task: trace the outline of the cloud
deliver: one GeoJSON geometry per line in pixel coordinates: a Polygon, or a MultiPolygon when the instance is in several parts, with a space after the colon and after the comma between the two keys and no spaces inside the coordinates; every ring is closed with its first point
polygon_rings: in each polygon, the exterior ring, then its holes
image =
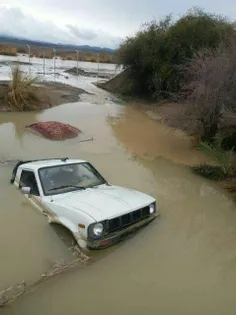
{"type": "Polygon", "coordinates": [[[66,26],[74,36],[80,39],[87,40],[92,40],[96,38],[97,36],[97,35],[94,31],[85,29],[80,29],[74,25],[68,24],[66,26]]]}
{"type": "MultiPolygon", "coordinates": [[[[79,27],[93,30],[97,28],[102,29],[105,33],[107,30],[115,36],[125,36],[137,30],[141,24],[152,19],[153,17],[160,18],[170,13],[177,16],[181,15],[194,6],[198,6],[204,8],[209,12],[213,12],[225,14],[235,19],[236,9],[236,4],[235,0],[226,0],[222,1],[208,0],[170,0],[166,1],[156,0],[147,0],[143,1],[131,0],[88,0],[39,0],[35,1],[29,0],[5,0],[6,4],[12,7],[20,6],[24,11],[32,14],[35,16],[50,17],[52,21],[56,21],[64,25],[68,24],[75,25],[79,24],[79,27]]],[[[1,3],[5,1],[0,0],[1,3]]]]}
{"type": "Polygon", "coordinates": [[[156,0],[147,0],[143,1],[131,0],[91,0],[87,1],[83,0],[39,0],[32,2],[32,0],[5,0],[5,4],[1,6],[4,0],[0,0],[0,30],[17,35],[24,35],[34,39],[46,39],[52,41],[76,44],[84,44],[100,46],[116,47],[125,36],[132,34],[139,29],[142,23],[152,20],[154,18],[162,18],[172,12],[174,17],[178,17],[194,6],[198,6],[203,8],[208,12],[222,13],[234,19],[236,14],[236,4],[235,0],[226,0],[222,1],[208,0],[170,0],[166,1],[156,0]]]}
{"type": "Polygon", "coordinates": [[[62,43],[69,44],[86,45],[106,47],[115,48],[121,42],[121,38],[105,32],[98,30],[84,28],[74,24],[58,25],[49,20],[41,20],[30,14],[26,14],[23,10],[17,7],[12,7],[0,6],[0,30],[1,34],[5,34],[13,36],[22,37],[29,39],[47,41],[54,43],[62,43]]]}
{"type": "Polygon", "coordinates": [[[96,32],[93,30],[77,27],[79,26],[68,24],[66,24],[67,29],[69,30],[70,34],[74,36],[80,40],[93,42],[100,42],[104,43],[104,45],[108,47],[109,46],[116,47],[122,40],[122,38],[117,36],[113,36],[110,34],[101,30],[97,30],[96,32]]]}

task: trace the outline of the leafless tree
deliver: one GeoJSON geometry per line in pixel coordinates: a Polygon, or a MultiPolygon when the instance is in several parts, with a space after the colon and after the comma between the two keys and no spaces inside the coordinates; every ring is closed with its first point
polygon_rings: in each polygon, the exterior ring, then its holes
{"type": "Polygon", "coordinates": [[[193,58],[185,64],[183,70],[188,83],[184,86],[183,90],[189,104],[189,110],[193,111],[199,121],[203,131],[202,140],[210,141],[216,134],[221,120],[225,111],[230,110],[236,110],[236,39],[234,38],[223,41],[217,49],[213,50],[205,49],[195,54],[193,58]]]}

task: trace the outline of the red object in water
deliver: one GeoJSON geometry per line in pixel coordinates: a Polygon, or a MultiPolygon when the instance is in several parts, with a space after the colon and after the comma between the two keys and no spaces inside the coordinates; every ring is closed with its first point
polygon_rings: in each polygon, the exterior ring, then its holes
{"type": "Polygon", "coordinates": [[[50,121],[46,122],[40,122],[32,124],[28,126],[25,127],[28,128],[39,133],[46,138],[50,139],[51,140],[63,140],[65,139],[77,137],[78,135],[81,131],[77,128],[70,125],[54,121],[50,121]]]}

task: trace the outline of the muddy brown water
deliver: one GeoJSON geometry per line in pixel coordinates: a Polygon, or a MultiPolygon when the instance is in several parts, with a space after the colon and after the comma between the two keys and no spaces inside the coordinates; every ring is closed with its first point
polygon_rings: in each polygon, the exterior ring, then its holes
{"type": "MultiPolygon", "coordinates": [[[[122,243],[107,250],[91,253],[92,263],[85,267],[77,267],[45,283],[0,311],[3,314],[19,315],[103,314],[130,314],[157,313],[165,315],[178,315],[205,314],[210,315],[235,314],[236,304],[235,296],[236,282],[236,207],[228,194],[215,184],[191,173],[186,165],[201,162],[207,159],[200,153],[190,148],[190,140],[179,132],[175,132],[156,122],[136,108],[112,102],[109,94],[100,91],[96,96],[85,95],[82,102],[62,105],[37,114],[28,113],[22,114],[4,113],[0,114],[0,135],[1,159],[52,157],[63,156],[77,157],[90,160],[110,182],[143,191],[156,197],[161,211],[161,217],[122,243]],[[79,138],[63,142],[52,142],[24,132],[24,125],[39,121],[54,119],[71,124],[84,131],[83,139],[93,136],[95,141],[79,143],[79,138]]],[[[48,269],[48,262],[62,257],[67,260],[74,259],[64,239],[64,234],[48,224],[45,218],[27,204],[24,199],[9,183],[12,166],[0,166],[1,197],[0,218],[0,291],[6,287],[22,280],[32,281],[48,269]]]]}

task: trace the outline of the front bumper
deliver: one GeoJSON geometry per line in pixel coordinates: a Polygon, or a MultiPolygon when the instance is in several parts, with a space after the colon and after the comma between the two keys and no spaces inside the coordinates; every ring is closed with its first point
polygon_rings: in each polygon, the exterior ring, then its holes
{"type": "Polygon", "coordinates": [[[154,214],[145,219],[123,229],[110,234],[99,239],[93,240],[87,240],[87,248],[90,249],[101,249],[106,248],[120,242],[121,241],[127,236],[144,226],[148,224],[152,221],[157,217],[159,216],[159,213],[154,213],[154,214]]]}

